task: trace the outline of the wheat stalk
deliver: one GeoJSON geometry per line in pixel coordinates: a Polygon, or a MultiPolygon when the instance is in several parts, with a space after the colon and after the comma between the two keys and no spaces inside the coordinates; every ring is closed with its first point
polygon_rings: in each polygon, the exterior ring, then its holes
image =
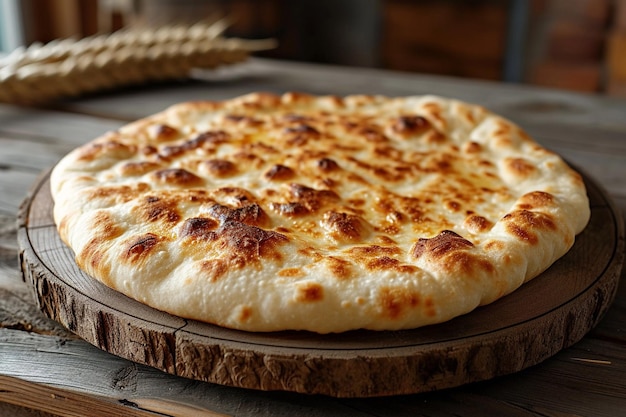
{"type": "Polygon", "coordinates": [[[226,21],[219,21],[211,24],[199,23],[189,27],[169,26],[154,30],[122,30],[109,35],[99,35],[78,40],[68,39],[54,41],[44,45],[36,44],[24,49],[17,50],[0,60],[0,101],[30,104],[48,101],[56,98],[76,96],[89,92],[146,82],[187,77],[193,68],[211,68],[243,61],[251,52],[275,48],[274,40],[249,40],[223,37],[226,21]]]}

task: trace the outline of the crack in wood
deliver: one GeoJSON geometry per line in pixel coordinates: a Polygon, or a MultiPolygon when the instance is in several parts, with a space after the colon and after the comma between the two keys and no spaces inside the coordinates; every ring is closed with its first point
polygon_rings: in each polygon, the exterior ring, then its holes
{"type": "Polygon", "coordinates": [[[183,324],[179,327],[173,330],[171,338],[166,339],[171,355],[173,364],[172,365],[174,375],[179,375],[178,363],[177,358],[177,333],[182,330],[189,325],[189,321],[183,318],[183,324]]]}
{"type": "Polygon", "coordinates": [[[108,350],[109,344],[108,340],[109,332],[108,333],[109,328],[105,314],[103,311],[97,311],[96,316],[95,325],[96,331],[96,335],[98,346],[105,350],[108,350]]]}
{"type": "Polygon", "coordinates": [[[137,388],[137,384],[138,368],[135,363],[132,363],[120,369],[114,373],[111,384],[111,388],[120,391],[135,392],[137,388]]]}
{"type": "Polygon", "coordinates": [[[29,166],[27,165],[13,164],[9,165],[5,163],[6,164],[0,164],[0,171],[15,171],[31,173],[38,173],[42,170],[40,169],[42,168],[29,166]]]}
{"type": "Polygon", "coordinates": [[[119,402],[118,403],[124,406],[129,407],[135,409],[139,411],[144,411],[149,412],[157,416],[170,417],[174,417],[173,415],[160,412],[139,406],[138,404],[132,401],[125,399],[121,399],[117,401],[119,402]]]}
{"type": "Polygon", "coordinates": [[[121,399],[117,401],[122,405],[138,409],[139,408],[137,404],[131,401],[125,399],[121,399]]]}

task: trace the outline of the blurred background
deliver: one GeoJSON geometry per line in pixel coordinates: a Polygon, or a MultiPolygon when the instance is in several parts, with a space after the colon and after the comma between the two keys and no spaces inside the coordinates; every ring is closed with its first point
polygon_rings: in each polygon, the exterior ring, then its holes
{"type": "Polygon", "coordinates": [[[153,26],[227,17],[231,23],[226,35],[253,39],[274,38],[279,42],[277,48],[257,55],[273,58],[376,68],[531,84],[576,91],[626,97],[626,0],[282,0],[0,0],[0,51],[9,52],[17,46],[63,38],[87,36],[131,26],[153,26]]]}

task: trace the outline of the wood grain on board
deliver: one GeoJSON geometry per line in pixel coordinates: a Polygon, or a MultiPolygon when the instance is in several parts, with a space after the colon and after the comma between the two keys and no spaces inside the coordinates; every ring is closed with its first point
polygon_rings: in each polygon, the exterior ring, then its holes
{"type": "MultiPolygon", "coordinates": [[[[322,94],[376,93],[394,95],[433,93],[480,103],[522,125],[539,143],[561,154],[605,188],[624,216],[626,205],[626,101],[531,87],[351,68],[342,68],[256,59],[223,72],[198,74],[202,81],[166,84],[111,92],[55,104],[46,110],[0,105],[0,359],[0,373],[2,377],[0,414],[20,417],[43,416],[36,409],[59,415],[93,415],[117,402],[125,408],[113,415],[131,415],[131,411],[149,412],[161,416],[202,415],[273,416],[394,416],[417,415],[432,417],[499,415],[518,417],[562,416],[611,417],[622,415],[626,406],[626,349],[626,271],[622,275],[615,300],[599,324],[580,341],[539,364],[510,375],[442,391],[390,397],[344,399],[284,392],[269,392],[218,385],[174,376],[112,355],[90,345],[40,313],[19,271],[16,218],[18,207],[43,170],[47,170],[67,151],[125,123],[162,109],[171,104],[187,100],[228,98],[253,91],[301,91],[322,94]],[[70,405],[75,400],[81,411],[70,405]]],[[[595,260],[596,251],[585,256],[586,261],[595,260]]]]}
{"type": "Polygon", "coordinates": [[[587,185],[592,211],[591,221],[568,254],[541,275],[512,294],[492,304],[446,323],[413,330],[389,332],[356,331],[339,334],[323,335],[306,332],[251,333],[232,330],[180,318],[152,309],[106,287],[83,273],[74,262],[72,251],[62,243],[51,218],[53,204],[47,177],[43,177],[21,212],[19,236],[22,267],[43,312],[92,344],[114,354],[179,376],[231,386],[264,390],[277,390],[342,397],[364,397],[418,393],[457,386],[519,371],[540,362],[578,341],[599,321],[612,301],[619,281],[624,254],[623,222],[606,195],[588,178],[587,185]]]}

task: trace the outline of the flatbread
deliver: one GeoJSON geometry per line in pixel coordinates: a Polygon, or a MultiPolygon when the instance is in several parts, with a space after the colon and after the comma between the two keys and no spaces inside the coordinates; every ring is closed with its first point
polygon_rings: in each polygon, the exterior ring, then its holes
{"type": "Polygon", "coordinates": [[[87,274],[133,299],[178,316],[247,331],[307,330],[322,333],[359,329],[392,330],[412,328],[442,322],[499,299],[542,272],[568,251],[589,220],[590,212],[583,180],[557,155],[539,146],[521,128],[479,106],[434,96],[399,97],[367,96],[345,97],[256,93],[225,101],[183,103],[109,133],[71,152],[56,165],[50,178],[59,235],[75,253],[77,263],[87,274]]]}

